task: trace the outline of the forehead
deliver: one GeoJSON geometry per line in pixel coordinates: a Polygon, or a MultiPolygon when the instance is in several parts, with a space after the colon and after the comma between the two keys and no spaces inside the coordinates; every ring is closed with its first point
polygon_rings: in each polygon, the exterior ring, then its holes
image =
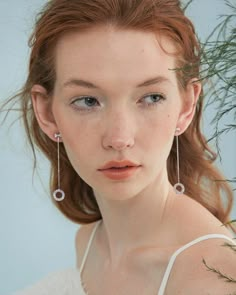
{"type": "Polygon", "coordinates": [[[57,80],[62,82],[72,77],[83,76],[94,80],[117,81],[117,83],[136,83],[143,80],[143,77],[147,77],[157,75],[164,75],[170,78],[174,79],[175,58],[166,52],[174,52],[175,48],[172,42],[164,36],[154,34],[154,33],[131,30],[119,30],[110,26],[104,26],[91,29],[81,32],[72,32],[65,35],[58,41],[55,51],[57,80]]]}

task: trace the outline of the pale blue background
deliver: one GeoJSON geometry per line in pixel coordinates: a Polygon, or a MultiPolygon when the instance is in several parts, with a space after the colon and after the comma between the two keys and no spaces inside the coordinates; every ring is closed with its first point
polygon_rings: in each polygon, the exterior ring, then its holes
{"type": "MultiPolygon", "coordinates": [[[[12,128],[8,129],[15,116],[11,114],[5,125],[0,127],[0,256],[0,294],[8,295],[12,291],[19,289],[40,279],[51,271],[74,265],[75,261],[74,244],[74,238],[78,225],[66,220],[51,203],[48,196],[48,163],[44,158],[40,158],[39,176],[32,177],[32,156],[26,144],[25,136],[19,123],[14,124],[12,128]]],[[[0,0],[0,101],[14,93],[22,84],[26,76],[28,57],[27,41],[29,36],[36,11],[46,1],[40,0],[0,0]]],[[[196,0],[187,13],[195,23],[198,33],[203,40],[217,23],[217,15],[227,11],[222,0],[196,0]]],[[[222,138],[221,143],[223,163],[222,168],[228,179],[236,175],[236,158],[235,153],[236,147],[235,132],[222,138]]],[[[205,132],[209,137],[213,131],[209,125],[210,119],[214,113],[214,107],[205,113],[205,132]]]]}

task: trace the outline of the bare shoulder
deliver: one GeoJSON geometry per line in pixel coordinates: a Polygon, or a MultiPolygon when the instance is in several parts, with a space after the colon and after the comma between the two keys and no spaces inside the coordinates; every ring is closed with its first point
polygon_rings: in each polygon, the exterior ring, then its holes
{"type": "Polygon", "coordinates": [[[75,238],[75,242],[76,258],[76,262],[77,268],[80,268],[85,251],[91,234],[94,227],[96,223],[94,222],[89,224],[83,225],[82,224],[78,230],[77,230],[75,238]]]}
{"type": "Polygon", "coordinates": [[[177,208],[179,219],[180,225],[183,230],[179,233],[182,235],[183,241],[185,243],[201,236],[209,234],[222,234],[230,238],[234,238],[233,237],[232,233],[224,226],[220,220],[219,220],[211,213],[204,207],[196,201],[190,198],[191,197],[184,196],[182,200],[178,200],[177,208]]]}
{"type": "Polygon", "coordinates": [[[216,295],[229,294],[236,294],[236,249],[234,244],[226,239],[215,239],[207,240],[198,244],[182,257],[180,264],[182,268],[180,269],[185,269],[184,276],[186,280],[182,280],[182,285],[184,287],[186,294],[200,294],[204,295],[212,294],[216,295]],[[194,268],[190,267],[194,264],[194,268]],[[196,289],[196,293],[192,292],[196,289]]]}
{"type": "Polygon", "coordinates": [[[211,294],[218,295],[227,294],[236,295],[236,240],[233,240],[233,234],[215,217],[206,209],[195,201],[187,197],[187,199],[180,200],[178,210],[178,215],[182,217],[179,226],[181,226],[181,238],[182,244],[186,244],[194,240],[198,241],[184,251],[178,256],[173,269],[173,280],[172,289],[176,290],[176,294],[208,295],[211,294]],[[177,293],[176,286],[177,284],[180,288],[177,293]],[[199,237],[204,238],[201,240],[195,240],[199,237]],[[220,236],[210,236],[217,233],[220,236]],[[233,282],[228,282],[232,279],[233,282]]]}

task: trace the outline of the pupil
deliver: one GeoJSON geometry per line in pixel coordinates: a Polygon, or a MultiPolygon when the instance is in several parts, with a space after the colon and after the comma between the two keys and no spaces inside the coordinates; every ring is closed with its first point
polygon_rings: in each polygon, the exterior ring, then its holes
{"type": "Polygon", "coordinates": [[[86,98],[86,103],[91,106],[92,105],[93,105],[95,100],[93,98],[89,97],[86,98]]]}
{"type": "Polygon", "coordinates": [[[154,95],[152,96],[154,101],[158,101],[159,97],[158,99],[158,95],[154,95]]]}

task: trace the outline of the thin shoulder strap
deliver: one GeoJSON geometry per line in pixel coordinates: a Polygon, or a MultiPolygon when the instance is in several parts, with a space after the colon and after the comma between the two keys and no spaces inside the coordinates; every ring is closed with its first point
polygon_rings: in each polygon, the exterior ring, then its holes
{"type": "Polygon", "coordinates": [[[236,245],[236,242],[234,241],[230,238],[222,234],[209,234],[200,237],[186,244],[175,251],[172,255],[167,266],[165,273],[162,280],[161,285],[158,292],[158,295],[163,295],[167,284],[168,279],[170,275],[171,270],[176,259],[179,254],[188,248],[202,241],[209,239],[220,238],[225,239],[232,243],[236,245]]]}
{"type": "Polygon", "coordinates": [[[89,251],[94,237],[97,229],[102,220],[99,220],[94,227],[92,231],[87,245],[82,261],[79,272],[80,272],[80,276],[81,275],[86,261],[88,254],[89,251]]]}

